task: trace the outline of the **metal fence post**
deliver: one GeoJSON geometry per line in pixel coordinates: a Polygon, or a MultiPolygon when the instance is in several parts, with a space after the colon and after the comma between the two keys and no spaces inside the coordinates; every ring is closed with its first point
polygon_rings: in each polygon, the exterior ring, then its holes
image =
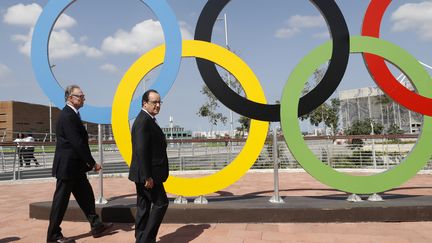
{"type": "MultiPolygon", "coordinates": [[[[46,165],[46,158],[45,145],[42,145],[42,149],[43,153],[42,152],[43,158],[43,160],[44,164],[43,166],[45,169],[46,165]]],[[[43,140],[43,144],[45,144],[48,134],[45,134],[45,136],[43,140]]]]}
{"type": "MultiPolygon", "coordinates": [[[[18,151],[18,147],[16,144],[15,149],[15,151],[13,165],[13,179],[14,181],[17,180],[17,175],[16,175],[17,173],[15,173],[16,160],[17,154],[19,157],[18,151]]],[[[18,173],[19,173],[20,168],[18,165],[18,173]]],[[[24,161],[23,162],[24,164],[24,161]]]]}
{"type": "Polygon", "coordinates": [[[178,157],[180,157],[181,153],[181,143],[179,143],[181,142],[177,143],[178,147],[178,157]]]}
{"type": "Polygon", "coordinates": [[[228,161],[229,163],[232,159],[233,147],[233,143],[231,139],[230,138],[229,145],[229,151],[230,149],[229,154],[229,161],[228,161]]]}
{"type": "MultiPolygon", "coordinates": [[[[0,146],[0,150],[2,162],[2,170],[5,171],[5,158],[3,148],[3,146],[0,146]]],[[[4,142],[4,139],[6,135],[6,131],[5,130],[2,138],[0,142],[4,142]]]]}
{"type": "Polygon", "coordinates": [[[278,169],[279,163],[277,147],[277,128],[278,127],[274,126],[273,131],[273,153],[274,173],[274,194],[270,199],[269,201],[272,203],[285,203],[283,199],[279,196],[279,188],[278,169]]]}
{"type": "Polygon", "coordinates": [[[376,155],[375,150],[375,142],[373,137],[372,139],[372,156],[374,169],[377,169],[376,155]]]}
{"type": "Polygon", "coordinates": [[[5,171],[5,160],[4,155],[3,146],[0,146],[0,150],[2,162],[2,171],[5,171]]]}
{"type": "MultiPolygon", "coordinates": [[[[102,168],[103,168],[103,157],[102,138],[102,125],[100,124],[98,124],[98,143],[99,157],[99,161],[102,168]]],[[[100,191],[100,195],[98,199],[96,199],[96,204],[106,204],[107,202],[107,201],[103,196],[103,169],[102,169],[100,170],[99,171],[99,179],[100,191]]]]}

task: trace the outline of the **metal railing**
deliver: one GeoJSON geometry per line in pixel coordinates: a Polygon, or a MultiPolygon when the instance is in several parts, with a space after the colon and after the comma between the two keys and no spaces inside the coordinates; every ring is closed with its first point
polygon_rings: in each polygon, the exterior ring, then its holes
{"type": "MultiPolygon", "coordinates": [[[[399,164],[413,148],[417,139],[415,135],[384,136],[380,135],[370,135],[366,136],[335,136],[305,137],[305,142],[318,159],[329,166],[338,169],[344,168],[357,169],[389,169],[399,164]],[[355,144],[361,140],[361,144],[355,144]]],[[[199,139],[169,140],[168,149],[170,171],[211,170],[217,171],[228,165],[240,153],[245,143],[245,139],[199,139]]],[[[10,179],[13,174],[13,179],[23,179],[22,174],[33,170],[37,179],[37,171],[46,177],[50,175],[55,148],[55,142],[48,142],[46,138],[38,142],[22,144],[11,142],[0,142],[0,176],[8,174],[10,179]],[[35,166],[34,161],[28,161],[33,156],[39,163],[39,167],[35,166]],[[25,147],[33,147],[35,150],[26,150],[25,147]],[[20,166],[20,157],[23,166],[20,166]],[[26,163],[31,163],[27,168],[26,163]]],[[[279,168],[283,169],[296,168],[302,167],[292,155],[282,137],[278,137],[275,147],[270,136],[251,169],[274,169],[273,151],[276,146],[279,157],[279,168]]],[[[122,158],[114,141],[104,141],[102,146],[104,167],[112,169],[103,173],[113,173],[128,172],[127,167],[122,158]]],[[[97,141],[90,141],[90,146],[94,157],[98,158],[97,141]]],[[[423,169],[432,170],[432,164],[430,160],[423,169]]]]}

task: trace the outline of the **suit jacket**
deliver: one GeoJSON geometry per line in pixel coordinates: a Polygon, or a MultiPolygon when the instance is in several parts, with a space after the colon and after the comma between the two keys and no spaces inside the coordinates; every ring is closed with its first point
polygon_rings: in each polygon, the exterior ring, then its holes
{"type": "Polygon", "coordinates": [[[95,166],[95,161],[91,154],[88,142],[88,134],[80,118],[73,109],[66,105],[61,112],[56,125],[56,146],[52,171],[52,175],[59,179],[70,179],[84,177],[86,172],[91,170],[95,166]]]}
{"type": "Polygon", "coordinates": [[[141,111],[135,120],[131,131],[132,141],[132,158],[129,175],[129,180],[140,183],[145,183],[145,180],[151,177],[155,183],[160,183],[165,182],[168,177],[169,172],[167,152],[166,151],[167,145],[164,133],[148,113],[144,111],[141,111]]]}

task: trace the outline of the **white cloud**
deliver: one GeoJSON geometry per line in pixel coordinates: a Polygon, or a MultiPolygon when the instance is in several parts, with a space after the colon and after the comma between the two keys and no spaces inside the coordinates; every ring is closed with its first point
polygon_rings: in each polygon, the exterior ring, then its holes
{"type": "MultiPolygon", "coordinates": [[[[74,37],[64,29],[77,25],[77,21],[71,17],[65,14],[62,14],[56,23],[54,29],[51,33],[49,50],[51,58],[63,59],[83,54],[88,57],[98,57],[102,55],[101,51],[93,47],[90,47],[86,45],[77,43],[74,37]]],[[[11,39],[18,43],[18,51],[30,57],[32,33],[37,20],[42,11],[42,7],[35,3],[25,5],[19,3],[8,8],[3,16],[3,22],[10,25],[28,27],[29,29],[28,34],[18,34],[12,35],[11,39]]],[[[84,42],[87,37],[83,37],[78,41],[84,42]]]]}
{"type": "MultiPolygon", "coordinates": [[[[52,31],[50,39],[49,50],[50,58],[57,59],[63,59],[68,58],[82,54],[88,57],[94,58],[102,56],[102,52],[94,47],[90,47],[86,45],[82,45],[76,42],[74,37],[70,33],[63,29],[58,31],[52,31]]],[[[33,29],[32,27],[27,35],[13,35],[11,39],[21,44],[18,49],[22,53],[30,57],[31,46],[31,42],[33,29]]]]}
{"type": "Polygon", "coordinates": [[[294,36],[301,31],[297,28],[281,28],[277,30],[275,34],[275,37],[280,38],[290,38],[294,36]]]}
{"type": "Polygon", "coordinates": [[[328,39],[330,38],[330,34],[329,31],[324,31],[326,32],[317,33],[313,35],[313,38],[320,39],[328,39]]]}
{"type": "MultiPolygon", "coordinates": [[[[149,19],[139,23],[134,26],[130,31],[126,31],[122,29],[118,30],[115,34],[104,39],[101,48],[105,52],[116,54],[142,54],[154,47],[163,43],[164,43],[164,37],[160,22],[149,19]]],[[[180,28],[183,39],[193,39],[192,35],[185,23],[180,23],[180,28]]]]}
{"type": "MultiPolygon", "coordinates": [[[[42,11],[42,7],[36,3],[32,3],[27,5],[21,4],[14,5],[8,8],[6,12],[3,17],[3,22],[11,25],[15,25],[28,27],[32,27],[35,25],[38,18],[42,11]]],[[[72,27],[77,24],[76,20],[66,14],[62,14],[58,20],[55,25],[55,29],[59,29],[72,27]]]]}
{"type": "Polygon", "coordinates": [[[4,77],[10,73],[11,71],[7,66],[1,63],[0,64],[0,77],[4,77]]]}
{"type": "Polygon", "coordinates": [[[396,32],[411,31],[415,32],[423,40],[428,41],[432,41],[432,24],[431,26],[432,18],[432,1],[426,1],[418,3],[411,3],[405,4],[401,6],[392,14],[391,19],[393,23],[392,31],[396,32]]]}
{"type": "Polygon", "coordinates": [[[182,21],[179,21],[179,26],[182,38],[182,39],[186,39],[193,40],[194,38],[193,33],[192,35],[191,27],[187,25],[188,24],[182,21]]]}
{"type": "Polygon", "coordinates": [[[99,68],[104,71],[106,71],[110,73],[117,73],[118,71],[118,69],[115,65],[111,64],[104,64],[99,67],[99,68]]]}
{"type": "Polygon", "coordinates": [[[290,38],[301,32],[302,29],[318,28],[326,26],[326,25],[325,21],[322,16],[310,16],[294,15],[289,18],[286,22],[284,27],[278,29],[275,34],[275,37],[280,38],[290,38]]]}
{"type": "Polygon", "coordinates": [[[322,27],[326,26],[325,20],[324,20],[322,16],[319,15],[315,16],[309,16],[293,15],[295,16],[291,16],[287,22],[290,27],[305,28],[309,28],[322,27]]]}

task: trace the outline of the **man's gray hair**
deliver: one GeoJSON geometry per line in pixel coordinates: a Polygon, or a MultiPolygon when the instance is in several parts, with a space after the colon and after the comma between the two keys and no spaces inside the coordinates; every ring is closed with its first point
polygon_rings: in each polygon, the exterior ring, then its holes
{"type": "Polygon", "coordinates": [[[65,92],[65,101],[67,101],[68,97],[71,96],[72,93],[74,89],[79,89],[81,88],[77,85],[73,84],[74,85],[70,85],[66,87],[65,92]]]}

